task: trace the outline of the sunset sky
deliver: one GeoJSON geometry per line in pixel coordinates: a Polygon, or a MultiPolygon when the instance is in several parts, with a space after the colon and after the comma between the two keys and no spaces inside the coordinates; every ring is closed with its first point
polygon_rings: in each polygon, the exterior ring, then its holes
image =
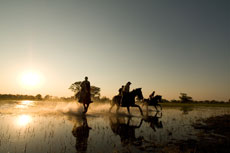
{"type": "Polygon", "coordinates": [[[0,0],[0,94],[30,94],[35,95],[39,93],[44,96],[48,94],[56,96],[72,96],[73,94],[68,88],[73,82],[83,80],[85,76],[89,77],[90,84],[100,87],[102,96],[111,97],[118,93],[118,89],[128,81],[132,82],[131,89],[142,87],[145,98],[154,90],[164,98],[169,100],[178,98],[180,92],[185,92],[196,100],[230,100],[230,0],[195,0],[191,1],[177,0],[152,1],[128,0],[95,0],[91,1],[81,0],[0,0]],[[23,85],[23,75],[34,72],[38,77],[38,83],[32,87],[23,85]]]}

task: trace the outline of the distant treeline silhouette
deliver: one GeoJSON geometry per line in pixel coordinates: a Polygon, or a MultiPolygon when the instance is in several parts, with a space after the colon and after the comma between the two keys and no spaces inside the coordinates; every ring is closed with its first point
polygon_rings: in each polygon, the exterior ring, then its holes
{"type": "Polygon", "coordinates": [[[0,94],[0,100],[38,100],[42,101],[42,100],[46,101],[44,100],[55,101],[61,100],[66,101],[70,101],[74,100],[74,96],[70,97],[59,97],[48,95],[47,95],[44,97],[43,98],[41,94],[37,94],[36,96],[30,95],[22,95],[16,94],[18,95],[8,94],[0,94]]]}
{"type": "MultiPolygon", "coordinates": [[[[74,101],[76,100],[74,96],[68,97],[59,97],[55,96],[47,95],[43,97],[42,96],[41,94],[37,94],[36,96],[30,95],[25,95],[15,94],[17,95],[9,94],[0,94],[0,100],[31,100],[48,101],[74,101]]],[[[102,97],[98,96],[100,97],[93,97],[93,99],[96,103],[97,101],[100,102],[109,102],[110,100],[109,98],[104,96],[102,97]]]]}
{"type": "MultiPolygon", "coordinates": [[[[70,101],[74,101],[76,100],[75,96],[67,97],[59,97],[55,96],[47,95],[43,97],[42,96],[41,94],[37,94],[36,96],[30,95],[25,95],[15,94],[17,95],[9,94],[0,94],[0,100],[32,100],[49,101],[66,101],[66,102],[70,101]]],[[[193,100],[193,98],[189,96],[185,93],[180,93],[179,100],[175,100],[175,99],[172,100],[162,99],[161,103],[211,103],[209,104],[218,103],[230,103],[230,98],[229,101],[225,101],[209,100],[205,100],[201,101],[193,100]]],[[[104,102],[102,103],[110,102],[111,100],[111,99],[105,96],[100,97],[100,91],[98,92],[95,92],[97,96],[92,96],[93,101],[98,102],[104,102]]],[[[98,90],[98,88],[94,88],[96,89],[98,90]]]]}
{"type": "Polygon", "coordinates": [[[8,94],[0,94],[0,100],[42,100],[42,96],[39,94],[35,95],[37,96],[29,95],[22,95],[16,94],[18,95],[8,94]]]}
{"type": "Polygon", "coordinates": [[[224,101],[210,100],[205,100],[201,101],[193,100],[193,98],[192,97],[187,95],[187,93],[180,93],[179,99],[181,100],[174,100],[168,101],[166,100],[165,102],[181,103],[230,103],[230,98],[229,101],[224,101]]]}

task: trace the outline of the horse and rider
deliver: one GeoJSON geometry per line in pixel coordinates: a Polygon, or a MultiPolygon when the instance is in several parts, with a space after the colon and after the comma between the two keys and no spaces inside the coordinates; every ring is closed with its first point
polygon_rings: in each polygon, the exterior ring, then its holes
{"type": "Polygon", "coordinates": [[[162,108],[160,104],[158,103],[162,101],[162,96],[158,95],[154,96],[155,95],[155,91],[153,91],[149,96],[149,98],[148,99],[144,99],[143,101],[144,103],[142,104],[147,106],[147,110],[148,110],[148,106],[154,106],[157,112],[158,110],[159,112],[158,107],[162,110],[162,108]]]}
{"type": "Polygon", "coordinates": [[[160,104],[157,102],[161,102],[162,98],[162,96],[158,95],[154,96],[155,92],[154,90],[151,94],[150,94],[148,99],[144,99],[141,90],[141,88],[134,89],[134,90],[130,92],[130,88],[131,82],[127,82],[126,85],[122,85],[122,87],[118,89],[119,94],[113,97],[111,104],[111,108],[109,109],[109,113],[115,104],[117,107],[116,113],[119,109],[121,107],[127,107],[127,109],[130,115],[129,107],[137,107],[141,110],[140,111],[142,115],[142,111],[139,105],[135,104],[135,97],[137,96],[139,100],[142,100],[143,105],[146,105],[148,110],[148,106],[154,106],[158,112],[158,108],[159,106],[162,111],[162,108],[160,104]]]}
{"type": "Polygon", "coordinates": [[[113,97],[112,101],[111,102],[111,106],[109,110],[109,113],[115,104],[117,107],[117,111],[116,109],[117,113],[120,107],[127,107],[128,113],[130,114],[129,106],[130,107],[138,107],[140,111],[140,112],[143,116],[143,114],[142,110],[139,105],[135,104],[135,98],[137,97],[139,99],[143,99],[143,97],[142,93],[141,88],[139,88],[135,89],[130,92],[130,88],[131,82],[127,82],[126,85],[123,86],[118,90],[119,94],[113,97]]]}
{"type": "MultiPolygon", "coordinates": [[[[117,113],[120,107],[127,107],[128,113],[130,114],[129,106],[130,107],[138,107],[140,111],[140,112],[143,116],[143,113],[141,108],[139,105],[135,104],[135,99],[136,97],[144,102],[144,104],[152,106],[153,105],[157,110],[157,106],[161,106],[158,103],[158,101],[161,101],[161,96],[154,96],[155,90],[151,95],[150,93],[149,99],[144,99],[142,93],[141,88],[133,89],[135,90],[130,91],[130,87],[131,83],[129,80],[126,84],[127,85],[122,85],[122,87],[118,90],[119,94],[113,97],[111,104],[111,108],[109,110],[110,112],[114,105],[118,106],[117,107],[117,113]]],[[[94,102],[91,100],[90,83],[88,80],[88,77],[86,76],[84,81],[80,84],[80,91],[79,98],[78,102],[83,104],[84,109],[83,113],[86,113],[88,110],[90,103],[94,102]]]]}
{"type": "Polygon", "coordinates": [[[83,103],[84,109],[83,113],[86,113],[88,109],[90,103],[94,102],[92,100],[91,102],[91,97],[90,86],[90,82],[88,81],[88,77],[86,76],[84,81],[80,84],[81,89],[80,92],[80,96],[78,101],[80,102],[78,103],[83,103]]]}
{"type": "Polygon", "coordinates": [[[128,101],[130,94],[130,88],[131,82],[127,82],[125,86],[123,84],[121,88],[119,88],[118,92],[119,92],[118,96],[120,97],[120,106],[125,107],[128,105],[133,105],[129,102],[131,101],[128,101]]]}

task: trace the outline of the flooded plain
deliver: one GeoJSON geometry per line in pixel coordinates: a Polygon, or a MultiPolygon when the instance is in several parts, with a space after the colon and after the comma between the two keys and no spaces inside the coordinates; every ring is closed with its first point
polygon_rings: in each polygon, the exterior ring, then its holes
{"type": "Polygon", "coordinates": [[[89,110],[86,115],[82,115],[83,107],[75,102],[68,103],[64,102],[11,101],[0,101],[0,153],[59,153],[92,152],[96,153],[129,152],[160,152],[161,148],[173,142],[184,140],[197,140],[197,134],[201,131],[198,129],[194,129],[193,124],[200,120],[219,115],[230,114],[230,107],[216,107],[163,107],[162,112],[157,112],[153,109],[147,113],[145,108],[143,108],[144,116],[141,116],[138,108],[131,108],[132,116],[128,115],[125,108],[121,108],[118,114],[115,113],[115,107],[111,114],[108,112],[110,104],[101,104],[95,103],[91,104],[89,110]]]}

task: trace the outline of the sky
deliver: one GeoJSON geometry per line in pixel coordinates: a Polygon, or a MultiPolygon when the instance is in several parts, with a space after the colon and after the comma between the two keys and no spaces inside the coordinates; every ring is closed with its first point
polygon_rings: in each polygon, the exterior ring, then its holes
{"type": "Polygon", "coordinates": [[[229,101],[230,95],[230,0],[165,0],[161,1],[153,0],[142,1],[138,0],[99,0],[95,1],[81,0],[0,0],[0,94],[30,94],[35,95],[39,93],[44,96],[48,94],[56,96],[72,96],[73,92],[68,89],[73,82],[84,80],[85,75],[89,77],[90,84],[100,87],[102,96],[112,97],[118,93],[118,89],[128,81],[132,82],[131,89],[142,88],[143,95],[147,97],[153,90],[167,100],[178,99],[180,92],[186,93],[196,100],[222,100],[229,101]],[[23,86],[20,77],[29,72],[39,73],[40,82],[37,86],[30,88],[23,86]]]}

